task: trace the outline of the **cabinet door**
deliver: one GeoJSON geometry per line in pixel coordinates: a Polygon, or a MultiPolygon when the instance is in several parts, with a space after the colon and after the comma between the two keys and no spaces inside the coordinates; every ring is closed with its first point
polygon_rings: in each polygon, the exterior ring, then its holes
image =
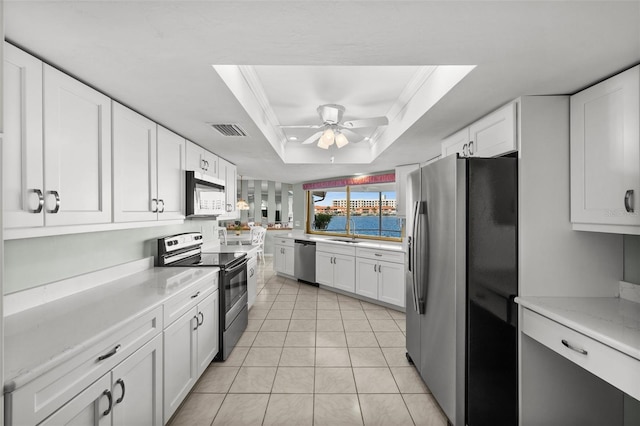
{"type": "Polygon", "coordinates": [[[463,157],[467,156],[467,150],[470,139],[469,132],[469,128],[467,127],[446,138],[441,144],[442,152],[442,157],[444,157],[458,153],[463,157]]]}
{"type": "Polygon", "coordinates": [[[349,256],[335,255],[334,266],[334,287],[351,292],[355,292],[355,257],[349,256]]]}
{"type": "Polygon", "coordinates": [[[158,196],[159,209],[158,210],[158,219],[162,220],[171,219],[183,219],[185,216],[184,212],[185,192],[185,140],[178,135],[158,126],[157,145],[157,174],[158,196]]]}
{"type": "Polygon", "coordinates": [[[158,211],[157,192],[156,149],[157,139],[156,123],[123,106],[114,102],[113,107],[114,179],[114,221],[120,222],[157,220],[158,211]]]}
{"type": "Polygon", "coordinates": [[[39,424],[43,426],[111,426],[111,413],[108,395],[106,394],[111,392],[111,372],[103,376],[76,396],[65,405],[49,417],[39,424]]]}
{"type": "Polygon", "coordinates": [[[161,426],[163,422],[162,401],[162,370],[163,366],[162,347],[162,335],[159,334],[112,370],[113,426],[146,425],[156,425],[161,426]]]}
{"type": "Polygon", "coordinates": [[[4,43],[4,131],[2,161],[3,193],[3,219],[5,228],[44,226],[43,208],[40,204],[44,194],[43,182],[42,93],[42,62],[12,45],[4,43]]]}
{"type": "Polygon", "coordinates": [[[231,219],[239,217],[239,213],[236,209],[237,197],[236,166],[221,158],[218,159],[219,174],[219,178],[225,180],[225,207],[226,213],[221,217],[225,219],[231,219]]]}
{"type": "Polygon", "coordinates": [[[212,177],[221,179],[225,181],[225,174],[221,170],[219,163],[220,160],[218,156],[204,149],[203,148],[202,154],[204,173],[212,177]]]}
{"type": "Polygon", "coordinates": [[[325,252],[316,251],[316,283],[334,287],[333,276],[333,272],[334,268],[333,261],[333,254],[325,252]]]}
{"type": "Polygon", "coordinates": [[[180,405],[198,378],[197,363],[197,334],[195,330],[197,326],[197,307],[194,307],[164,330],[164,418],[169,419],[180,405]]]}
{"type": "Polygon", "coordinates": [[[470,125],[469,130],[470,140],[468,150],[469,156],[478,157],[494,157],[518,150],[517,149],[516,126],[516,103],[511,103],[470,125]]]}
{"type": "Polygon", "coordinates": [[[218,289],[198,304],[198,327],[197,331],[198,337],[198,377],[204,372],[218,352],[219,342],[218,343],[219,323],[219,308],[218,289]]]}
{"type": "Polygon", "coordinates": [[[402,307],[405,307],[405,294],[404,271],[404,265],[402,264],[387,262],[379,262],[378,269],[379,279],[378,296],[378,300],[402,307]]]}
{"type": "Polygon", "coordinates": [[[186,141],[186,170],[202,173],[204,172],[204,149],[194,143],[190,141],[186,141]]]}
{"type": "Polygon", "coordinates": [[[65,225],[105,223],[111,222],[111,106],[109,98],[74,79],[45,64],[44,70],[44,147],[45,225],[65,225]]]}
{"type": "Polygon", "coordinates": [[[284,273],[291,276],[295,275],[294,266],[294,256],[295,256],[293,247],[283,246],[284,256],[283,254],[284,260],[283,259],[284,267],[284,273]]]}
{"type": "Polygon", "coordinates": [[[277,272],[285,273],[285,258],[284,251],[285,247],[281,245],[274,245],[274,270],[277,272]]]}
{"type": "Polygon", "coordinates": [[[257,294],[257,283],[258,275],[257,260],[255,256],[249,259],[247,266],[247,282],[248,304],[249,310],[253,305],[255,301],[257,294]]]}
{"type": "Polygon", "coordinates": [[[375,261],[363,258],[356,258],[356,284],[355,293],[375,299],[378,299],[378,263],[375,261]]]}
{"type": "Polygon", "coordinates": [[[571,97],[571,222],[582,223],[624,225],[640,225],[640,154],[639,130],[640,102],[640,65],[587,89],[571,97]],[[629,197],[625,206],[625,198],[629,191],[633,191],[629,197]]]}

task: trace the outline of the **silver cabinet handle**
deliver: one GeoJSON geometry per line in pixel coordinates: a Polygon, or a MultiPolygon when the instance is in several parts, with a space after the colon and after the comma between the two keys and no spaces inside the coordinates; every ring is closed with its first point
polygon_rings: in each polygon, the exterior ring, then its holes
{"type": "Polygon", "coordinates": [[[627,212],[632,213],[634,212],[634,210],[632,198],[634,193],[634,189],[631,189],[626,191],[624,201],[625,208],[627,212]]]}
{"type": "Polygon", "coordinates": [[[587,355],[588,353],[585,349],[579,348],[576,347],[567,342],[567,340],[563,339],[561,341],[564,346],[570,349],[583,355],[587,355]]]}
{"type": "Polygon", "coordinates": [[[375,256],[380,257],[382,256],[382,254],[376,253],[375,252],[375,256]]]}
{"type": "Polygon", "coordinates": [[[198,292],[191,296],[191,299],[197,298],[200,294],[200,291],[198,291],[198,292]]]}
{"type": "Polygon", "coordinates": [[[470,141],[468,145],[468,152],[469,156],[473,156],[474,153],[473,148],[474,142],[472,141],[470,141]]]}
{"type": "Polygon", "coordinates": [[[165,209],[164,204],[164,200],[162,199],[158,199],[158,203],[162,203],[162,210],[158,210],[158,213],[163,213],[165,209]]]}
{"type": "Polygon", "coordinates": [[[201,312],[199,312],[198,315],[201,319],[198,322],[198,327],[203,325],[204,321],[204,314],[201,312]]]}
{"type": "Polygon", "coordinates": [[[30,213],[41,213],[44,205],[44,196],[41,190],[39,189],[31,189],[27,191],[29,192],[27,193],[33,193],[37,194],[38,198],[38,206],[37,208],[32,210],[30,209],[27,211],[30,213]]]}
{"type": "Polygon", "coordinates": [[[152,212],[157,213],[158,211],[158,200],[155,198],[154,197],[151,201],[152,204],[151,209],[152,212]]]}
{"type": "Polygon", "coordinates": [[[374,264],[374,272],[377,272],[377,264],[374,264]]]}
{"type": "Polygon", "coordinates": [[[205,167],[205,171],[208,171],[209,167],[209,162],[205,160],[204,161],[205,167]]]}
{"type": "Polygon", "coordinates": [[[97,360],[98,362],[102,361],[111,357],[117,353],[121,347],[120,343],[119,345],[118,343],[112,350],[105,354],[98,357],[97,360]]]}
{"type": "Polygon", "coordinates": [[[108,408],[103,413],[102,412],[103,416],[108,416],[110,413],[112,409],[113,405],[113,400],[111,392],[109,390],[105,390],[102,395],[102,396],[106,396],[108,398],[109,404],[108,408]]]}
{"type": "Polygon", "coordinates": [[[381,265],[378,265],[378,273],[381,273],[381,265]]]}
{"type": "Polygon", "coordinates": [[[198,318],[198,316],[196,315],[192,318],[195,319],[196,323],[195,327],[193,329],[194,331],[197,330],[200,324],[198,318]]]}
{"type": "Polygon", "coordinates": [[[464,144],[463,147],[462,151],[462,155],[463,157],[467,157],[468,155],[468,150],[467,152],[468,144],[464,144]]]}
{"type": "Polygon", "coordinates": [[[46,212],[54,214],[58,212],[60,208],[60,197],[58,191],[51,190],[46,192],[48,195],[52,195],[55,197],[56,203],[55,208],[52,210],[47,209],[46,212]]]}
{"type": "Polygon", "coordinates": [[[117,404],[121,403],[123,401],[125,394],[125,384],[123,379],[121,378],[116,381],[114,386],[120,385],[122,391],[121,396],[114,402],[117,404]]]}

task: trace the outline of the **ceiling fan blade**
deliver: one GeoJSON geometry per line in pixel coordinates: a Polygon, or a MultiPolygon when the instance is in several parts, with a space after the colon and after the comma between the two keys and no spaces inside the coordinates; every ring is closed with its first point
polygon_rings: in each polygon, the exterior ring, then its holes
{"type": "Polygon", "coordinates": [[[318,129],[323,127],[324,125],[322,124],[318,124],[320,125],[281,125],[278,127],[283,128],[295,128],[314,129],[318,129]]]}
{"type": "Polygon", "coordinates": [[[361,135],[348,129],[342,129],[341,132],[342,133],[347,137],[350,142],[356,143],[360,142],[364,140],[364,136],[361,135]]]}
{"type": "Polygon", "coordinates": [[[310,144],[315,142],[321,136],[323,132],[321,131],[314,134],[302,142],[301,144],[310,144]]]}
{"type": "Polygon", "coordinates": [[[341,127],[349,129],[355,128],[374,127],[388,125],[389,121],[387,117],[382,116],[380,117],[375,117],[364,119],[357,120],[347,121],[341,124],[341,127]]]}

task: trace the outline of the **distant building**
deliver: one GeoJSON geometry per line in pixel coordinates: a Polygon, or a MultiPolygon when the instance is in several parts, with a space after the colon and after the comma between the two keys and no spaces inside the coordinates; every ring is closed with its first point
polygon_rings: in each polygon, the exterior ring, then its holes
{"type": "MultiPolygon", "coordinates": [[[[351,212],[357,214],[373,214],[377,215],[381,209],[383,215],[394,215],[396,212],[396,199],[351,199],[349,203],[351,212]],[[382,201],[381,206],[380,208],[380,201],[382,201]]],[[[333,214],[346,214],[347,206],[347,199],[337,199],[333,201],[331,206],[315,206],[315,211],[333,214]]]]}

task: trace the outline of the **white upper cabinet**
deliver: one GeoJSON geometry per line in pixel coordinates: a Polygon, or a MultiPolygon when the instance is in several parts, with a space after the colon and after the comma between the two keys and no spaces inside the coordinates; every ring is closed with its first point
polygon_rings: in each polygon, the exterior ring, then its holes
{"type": "Polygon", "coordinates": [[[517,150],[517,104],[513,102],[484,117],[467,127],[455,133],[444,140],[441,145],[443,157],[458,153],[462,157],[482,157],[487,158],[500,156],[517,150]]]}
{"type": "Polygon", "coordinates": [[[239,217],[239,211],[236,210],[237,196],[237,170],[236,166],[221,158],[219,158],[219,178],[225,181],[226,214],[220,218],[230,219],[239,217]]]}
{"type": "Polygon", "coordinates": [[[460,154],[461,157],[468,157],[468,148],[470,140],[469,135],[469,128],[467,127],[446,138],[441,144],[442,152],[442,158],[451,155],[460,154]]]}
{"type": "Polygon", "coordinates": [[[43,136],[42,131],[42,62],[9,44],[4,43],[4,131],[2,164],[3,182],[3,219],[5,228],[44,226],[43,136]]]}
{"type": "Polygon", "coordinates": [[[186,152],[186,170],[194,171],[216,178],[225,179],[224,174],[220,175],[219,168],[219,158],[214,154],[208,151],[192,142],[187,141],[186,152]]]}
{"type": "Polygon", "coordinates": [[[157,220],[157,214],[160,208],[157,193],[157,170],[156,153],[157,131],[156,123],[133,111],[113,101],[114,184],[114,221],[119,222],[157,220]]]}
{"type": "Polygon", "coordinates": [[[14,228],[107,223],[111,221],[111,147],[109,98],[38,60],[5,42],[4,106],[5,134],[3,145],[3,205],[6,228],[14,228]]]}
{"type": "Polygon", "coordinates": [[[516,102],[511,103],[481,119],[469,126],[469,131],[470,141],[467,150],[470,157],[494,157],[518,150],[517,149],[516,124],[516,102]]]}
{"type": "Polygon", "coordinates": [[[571,219],[575,229],[633,234],[640,234],[640,204],[640,187],[640,65],[626,71],[589,88],[571,97],[571,219]]]}
{"type": "Polygon", "coordinates": [[[111,221],[111,111],[109,98],[50,66],[44,64],[44,111],[44,195],[45,225],[66,225],[107,223],[111,221]]]}
{"type": "Polygon", "coordinates": [[[184,194],[185,140],[134,111],[114,102],[113,107],[114,157],[114,182],[115,186],[114,209],[114,221],[121,222],[178,219],[184,218],[184,194]]]}
{"type": "Polygon", "coordinates": [[[174,133],[162,127],[158,126],[157,141],[157,169],[158,201],[159,205],[158,219],[166,220],[169,219],[183,219],[185,215],[184,205],[185,201],[185,139],[174,133]]]}

